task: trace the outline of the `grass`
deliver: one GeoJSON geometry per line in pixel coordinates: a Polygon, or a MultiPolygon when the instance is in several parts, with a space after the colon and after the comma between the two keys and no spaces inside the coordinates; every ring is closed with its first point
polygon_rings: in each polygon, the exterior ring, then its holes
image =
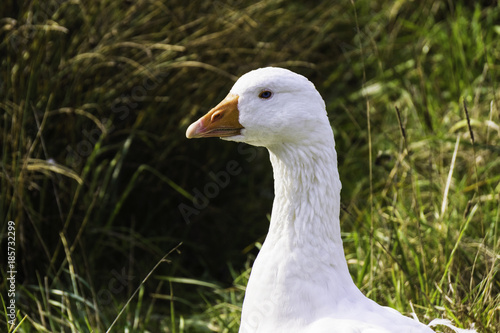
{"type": "MultiPolygon", "coordinates": [[[[242,301],[251,264],[266,233],[272,198],[272,175],[266,151],[215,140],[186,141],[183,135],[188,124],[222,99],[238,76],[257,67],[272,65],[286,67],[310,77],[325,99],[336,138],[344,208],[341,219],[346,255],[354,281],[368,297],[407,314],[414,312],[423,323],[441,317],[453,320],[460,328],[474,324],[480,333],[500,331],[499,233],[500,207],[500,123],[499,110],[500,8],[497,3],[472,4],[466,1],[342,1],[317,5],[294,1],[196,1],[189,4],[179,1],[51,1],[3,2],[0,21],[0,110],[1,165],[0,223],[2,250],[7,246],[7,222],[16,223],[16,325],[8,325],[8,316],[0,316],[0,326],[8,332],[121,332],[237,332],[242,301]],[[226,169],[231,160],[242,169],[203,206],[186,219],[178,209],[181,204],[194,208],[192,199],[226,169]]],[[[3,254],[0,271],[4,282],[8,276],[3,254]]],[[[11,299],[1,292],[5,312],[11,299]]]]}

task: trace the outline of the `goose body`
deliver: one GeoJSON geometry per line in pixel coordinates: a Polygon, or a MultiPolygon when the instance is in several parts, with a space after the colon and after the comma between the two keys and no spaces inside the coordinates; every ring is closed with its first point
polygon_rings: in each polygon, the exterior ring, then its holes
{"type": "Polygon", "coordinates": [[[186,134],[188,138],[214,137],[266,147],[269,151],[274,175],[275,196],[268,235],[253,265],[243,304],[240,333],[329,333],[333,332],[344,333],[433,332],[429,327],[390,308],[381,306],[364,296],[354,283],[349,273],[343,250],[339,221],[341,184],[338,172],[334,137],[327,115],[324,101],[311,82],[304,77],[285,69],[270,67],[252,71],[242,76],[235,84],[226,98],[206,115],[190,126],[186,134]]]}

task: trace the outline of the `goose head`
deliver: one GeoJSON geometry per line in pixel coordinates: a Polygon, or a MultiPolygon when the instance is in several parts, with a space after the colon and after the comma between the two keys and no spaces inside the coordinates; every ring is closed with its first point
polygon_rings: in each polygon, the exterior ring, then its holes
{"type": "Polygon", "coordinates": [[[323,99],[310,81],[303,76],[282,68],[268,67],[251,71],[240,77],[230,91],[226,98],[204,116],[189,126],[186,133],[187,138],[219,137],[225,140],[244,142],[252,145],[268,147],[281,144],[308,144],[323,139],[326,133],[332,132],[327,116],[323,99]]]}

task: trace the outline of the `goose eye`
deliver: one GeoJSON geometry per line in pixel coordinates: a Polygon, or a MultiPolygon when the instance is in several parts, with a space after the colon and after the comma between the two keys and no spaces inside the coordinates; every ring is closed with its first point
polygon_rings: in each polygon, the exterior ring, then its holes
{"type": "Polygon", "coordinates": [[[273,93],[272,92],[268,90],[265,90],[261,92],[260,91],[259,98],[265,99],[268,99],[272,97],[273,93]]]}

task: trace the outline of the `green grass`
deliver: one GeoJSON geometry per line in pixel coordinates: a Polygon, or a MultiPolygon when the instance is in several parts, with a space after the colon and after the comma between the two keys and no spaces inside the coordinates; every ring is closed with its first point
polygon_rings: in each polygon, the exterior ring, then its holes
{"type": "Polygon", "coordinates": [[[464,328],[474,323],[479,332],[500,331],[499,237],[500,194],[500,6],[496,3],[475,4],[464,1],[341,1],[317,5],[294,1],[192,1],[69,1],[52,1],[2,2],[0,22],[0,127],[1,165],[0,174],[1,292],[4,311],[8,304],[6,276],[7,221],[16,222],[16,289],[17,325],[10,327],[5,316],[0,316],[1,331],[18,332],[111,332],[236,332],[251,264],[266,234],[272,198],[272,175],[266,151],[217,140],[186,141],[184,134],[187,126],[223,98],[237,77],[254,68],[272,65],[286,67],[310,77],[325,99],[336,138],[344,208],[341,219],[346,255],[354,281],[368,297],[407,314],[414,312],[423,323],[444,316],[464,328]],[[192,198],[231,162],[235,161],[242,170],[187,222],[179,210],[180,203],[193,207],[192,198]]]}

